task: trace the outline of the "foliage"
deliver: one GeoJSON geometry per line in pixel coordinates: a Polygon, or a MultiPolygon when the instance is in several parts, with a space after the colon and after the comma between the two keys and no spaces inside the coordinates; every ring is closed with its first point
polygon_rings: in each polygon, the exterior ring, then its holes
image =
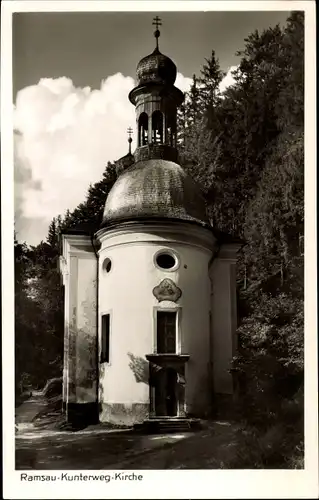
{"type": "Polygon", "coordinates": [[[26,387],[41,388],[48,379],[60,376],[63,364],[64,316],[64,294],[59,267],[60,245],[60,232],[84,223],[89,223],[93,227],[97,228],[101,220],[106,197],[116,178],[115,164],[109,163],[103,175],[102,180],[89,187],[86,201],[78,206],[72,212],[68,210],[63,217],[60,215],[54,218],[49,226],[47,240],[34,247],[30,247],[15,240],[15,299],[16,309],[15,313],[16,377],[16,394],[17,400],[26,387]]]}
{"type": "Polygon", "coordinates": [[[15,247],[16,280],[15,285],[15,331],[16,365],[16,391],[17,395],[24,390],[26,386],[41,387],[46,381],[49,376],[55,376],[60,373],[62,365],[63,341],[63,293],[56,267],[57,263],[57,256],[52,250],[51,246],[43,242],[36,247],[30,248],[23,244],[16,242],[15,247]]]}
{"type": "MultiPolygon", "coordinates": [[[[212,224],[219,229],[243,238],[245,242],[238,264],[238,327],[239,350],[233,361],[233,368],[240,390],[240,414],[248,423],[266,433],[274,426],[278,419],[283,424],[289,416],[281,410],[282,400],[291,401],[303,384],[303,254],[304,212],[303,43],[303,12],[293,12],[284,28],[276,26],[261,33],[255,32],[247,37],[244,49],[237,54],[242,58],[234,76],[236,82],[221,95],[217,90],[221,75],[214,53],[202,70],[202,79],[193,78],[193,85],[186,99],[182,115],[179,119],[184,131],[179,137],[182,164],[202,187],[212,224]],[[212,84],[206,84],[207,66],[211,67],[212,84]],[[201,106],[201,97],[205,104],[201,106]]],[[[300,426],[295,432],[298,447],[304,430],[300,426]]],[[[301,414],[304,401],[299,398],[296,404],[301,414]]]]}

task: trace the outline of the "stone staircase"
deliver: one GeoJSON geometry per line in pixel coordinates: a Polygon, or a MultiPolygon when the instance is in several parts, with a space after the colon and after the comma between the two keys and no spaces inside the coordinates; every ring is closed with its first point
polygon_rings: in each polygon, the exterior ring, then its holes
{"type": "Polygon", "coordinates": [[[197,430],[201,428],[201,424],[200,419],[180,417],[165,417],[161,418],[160,417],[156,418],[151,418],[147,419],[142,423],[134,425],[134,429],[143,433],[158,433],[163,434],[170,433],[191,432],[197,430]]]}

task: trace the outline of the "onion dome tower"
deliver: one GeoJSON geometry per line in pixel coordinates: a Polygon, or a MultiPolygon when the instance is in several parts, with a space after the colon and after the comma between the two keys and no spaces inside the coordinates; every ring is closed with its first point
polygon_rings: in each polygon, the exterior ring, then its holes
{"type": "Polygon", "coordinates": [[[159,51],[158,41],[160,34],[158,27],[160,22],[157,16],[154,21],[157,29],[154,33],[156,40],[155,50],[149,55],[141,59],[137,66],[137,86],[130,92],[129,97],[136,110],[137,142],[137,147],[134,153],[135,164],[123,172],[116,182],[109,194],[105,206],[102,227],[109,227],[124,221],[142,219],[165,219],[190,221],[205,226],[209,225],[206,213],[205,204],[199,188],[177,163],[178,158],[177,145],[177,109],[184,99],[184,94],[174,86],[177,70],[173,61],[159,51]]]}

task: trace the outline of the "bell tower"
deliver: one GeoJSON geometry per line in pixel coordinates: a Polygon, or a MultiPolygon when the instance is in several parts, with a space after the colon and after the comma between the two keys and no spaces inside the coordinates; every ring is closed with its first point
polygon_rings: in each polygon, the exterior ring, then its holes
{"type": "Polygon", "coordinates": [[[152,22],[156,29],[154,33],[156,41],[156,46],[153,52],[141,60],[138,64],[136,72],[138,81],[138,85],[129,93],[129,100],[135,105],[136,111],[137,139],[137,148],[134,155],[136,161],[152,159],[161,159],[177,162],[177,107],[184,101],[184,94],[174,86],[177,70],[173,61],[159,51],[159,42],[160,32],[158,28],[162,24],[160,19],[157,15],[152,22]]]}

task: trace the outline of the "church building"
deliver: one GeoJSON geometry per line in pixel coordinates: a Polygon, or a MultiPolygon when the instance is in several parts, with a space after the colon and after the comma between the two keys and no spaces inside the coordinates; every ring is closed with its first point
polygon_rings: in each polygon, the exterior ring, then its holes
{"type": "Polygon", "coordinates": [[[177,138],[177,110],[185,96],[175,85],[177,70],[173,61],[159,51],[159,21],[156,17],[155,50],[137,64],[137,86],[130,91],[129,98],[136,111],[137,148],[132,155],[130,138],[129,153],[119,161],[120,173],[106,199],[103,219],[97,232],[70,230],[62,235],[62,271],[65,290],[65,337],[63,383],[63,400],[67,419],[82,418],[89,422],[98,421],[129,426],[151,420],[205,418],[212,410],[219,396],[232,396],[234,390],[230,363],[236,349],[236,260],[241,244],[227,235],[220,233],[210,224],[200,189],[178,163],[177,138]]]}

